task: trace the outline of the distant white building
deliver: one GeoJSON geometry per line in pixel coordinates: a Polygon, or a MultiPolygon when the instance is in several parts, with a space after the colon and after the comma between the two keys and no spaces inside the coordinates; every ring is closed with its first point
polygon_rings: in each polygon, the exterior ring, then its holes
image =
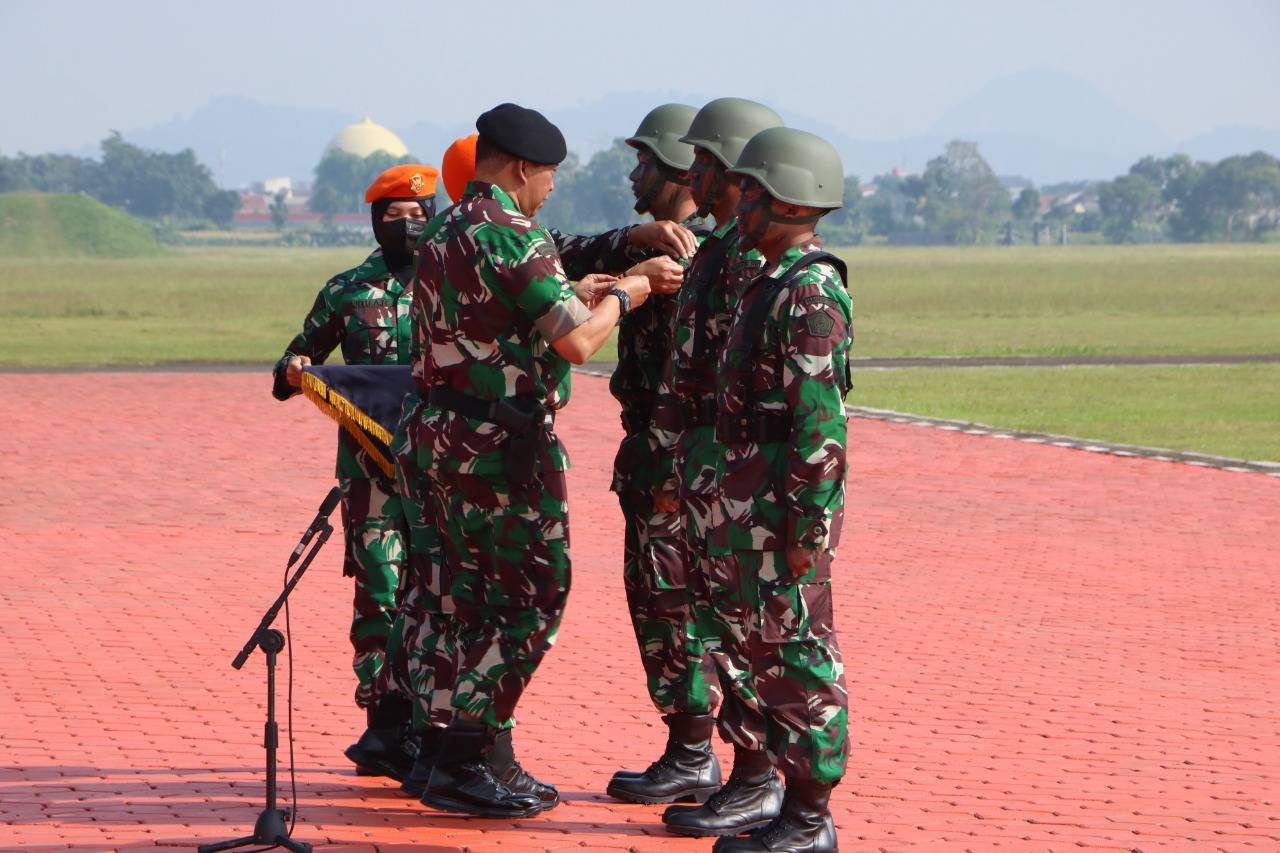
{"type": "Polygon", "coordinates": [[[266,179],[262,181],[262,191],[265,195],[273,197],[281,191],[285,191],[286,197],[291,197],[293,194],[293,183],[291,177],[276,177],[266,179]]]}

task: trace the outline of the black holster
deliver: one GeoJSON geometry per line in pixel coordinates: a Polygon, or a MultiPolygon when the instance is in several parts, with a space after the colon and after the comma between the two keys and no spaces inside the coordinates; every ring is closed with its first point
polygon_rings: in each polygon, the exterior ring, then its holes
{"type": "Polygon", "coordinates": [[[523,398],[503,398],[491,403],[491,420],[509,433],[505,451],[505,470],[512,485],[527,485],[533,481],[539,466],[546,437],[544,427],[547,410],[539,403],[523,398]]]}
{"type": "Polygon", "coordinates": [[[504,447],[505,472],[512,485],[526,486],[533,481],[547,445],[547,432],[545,428],[550,412],[540,401],[529,395],[488,400],[472,397],[445,386],[434,386],[429,393],[429,403],[473,419],[486,421],[502,427],[509,435],[504,447]]]}

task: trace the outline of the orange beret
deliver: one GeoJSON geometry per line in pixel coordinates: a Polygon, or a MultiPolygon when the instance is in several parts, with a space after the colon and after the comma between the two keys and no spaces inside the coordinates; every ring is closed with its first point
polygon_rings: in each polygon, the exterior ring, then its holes
{"type": "Polygon", "coordinates": [[[389,168],[381,173],[369,186],[365,194],[365,203],[372,203],[380,199],[391,198],[414,198],[435,195],[438,171],[435,167],[423,164],[403,164],[389,168]]]}
{"type": "Polygon", "coordinates": [[[456,202],[460,200],[467,184],[474,179],[476,168],[476,146],[479,134],[474,134],[454,140],[442,157],[441,176],[450,199],[456,202]]]}

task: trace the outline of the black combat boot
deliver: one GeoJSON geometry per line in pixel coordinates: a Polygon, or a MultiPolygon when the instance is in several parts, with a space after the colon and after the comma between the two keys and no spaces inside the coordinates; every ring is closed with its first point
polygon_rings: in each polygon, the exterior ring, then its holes
{"type": "Polygon", "coordinates": [[[380,775],[403,781],[413,764],[417,753],[417,743],[410,726],[412,706],[408,700],[396,695],[386,695],[367,709],[367,728],[357,741],[343,752],[356,766],[358,775],[380,775]]]}
{"type": "Polygon", "coordinates": [[[454,720],[445,731],[427,786],[421,798],[423,804],[442,811],[496,818],[517,818],[533,816],[542,810],[542,800],[531,794],[515,793],[495,776],[484,754],[493,734],[481,722],[454,720]]]}
{"type": "Polygon", "coordinates": [[[719,763],[711,747],[710,736],[715,723],[712,716],[680,713],[664,715],[663,719],[670,731],[664,753],[641,774],[635,775],[622,771],[614,776],[607,787],[609,796],[629,802],[653,804],[689,800],[701,802],[717,790],[721,782],[719,763]]]}
{"type": "Polygon", "coordinates": [[[718,853],[836,853],[838,849],[834,824],[828,806],[832,785],[802,780],[790,780],[787,785],[785,799],[780,814],[772,822],[748,836],[718,839],[712,850],[718,853]]]}
{"type": "Polygon", "coordinates": [[[762,750],[748,750],[735,745],[734,765],[728,782],[701,806],[670,806],[662,818],[669,832],[685,836],[735,835],[766,826],[778,815],[783,805],[784,787],[767,753],[762,750]]]}
{"type": "Polygon", "coordinates": [[[420,735],[418,754],[411,768],[402,781],[400,787],[403,792],[419,799],[424,792],[437,756],[445,728],[430,726],[420,735]]]}
{"type": "Polygon", "coordinates": [[[540,800],[542,810],[549,810],[559,804],[560,798],[556,788],[540,781],[526,772],[516,759],[514,754],[511,729],[496,730],[489,751],[488,762],[496,777],[515,793],[532,794],[540,800]]]}

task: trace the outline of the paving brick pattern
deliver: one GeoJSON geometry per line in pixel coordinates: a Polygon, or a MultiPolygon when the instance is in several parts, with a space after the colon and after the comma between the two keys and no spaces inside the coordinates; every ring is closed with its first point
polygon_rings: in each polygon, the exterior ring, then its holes
{"type": "MultiPolygon", "coordinates": [[[[1280,849],[1280,483],[1263,475],[1235,474],[857,419],[852,422],[851,518],[837,573],[837,619],[848,669],[854,746],[849,776],[834,800],[843,849],[1280,849]]],[[[261,806],[262,656],[237,673],[228,664],[278,587],[282,562],[330,483],[334,428],[304,401],[275,404],[265,374],[112,374],[0,375],[0,643],[0,850],[176,850],[246,833],[261,806]]],[[[466,820],[428,812],[383,780],[356,777],[340,752],[359,729],[346,637],[350,591],[336,546],[324,552],[296,592],[292,612],[300,838],[339,851],[704,850],[710,843],[666,836],[658,808],[615,804],[600,793],[614,768],[641,766],[658,751],[663,735],[647,700],[622,604],[619,512],[605,488],[619,427],[602,380],[580,377],[561,425],[572,455],[574,589],[560,641],[523,702],[516,743],[527,767],[560,786],[567,803],[545,817],[513,822],[466,820]]]]}

